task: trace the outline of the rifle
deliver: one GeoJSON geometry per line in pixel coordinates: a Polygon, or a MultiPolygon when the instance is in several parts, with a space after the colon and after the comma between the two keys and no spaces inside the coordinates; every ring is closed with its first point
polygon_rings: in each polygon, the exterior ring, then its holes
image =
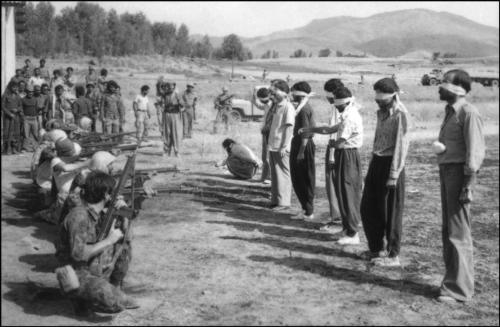
{"type": "Polygon", "coordinates": [[[82,151],[79,157],[90,157],[95,153],[99,151],[104,151],[113,152],[113,150],[120,151],[135,151],[139,148],[152,147],[152,144],[142,146],[138,146],[138,144],[120,144],[117,142],[107,142],[109,143],[94,144],[89,146],[83,147],[82,145],[82,151]]]}
{"type": "Polygon", "coordinates": [[[95,133],[91,133],[93,134],[83,136],[78,139],[82,144],[93,143],[99,142],[108,141],[121,137],[134,134],[137,132],[125,132],[121,133],[109,134],[95,133]]]}
{"type": "Polygon", "coordinates": [[[107,236],[112,225],[115,215],[119,214],[123,218],[129,218],[127,226],[122,222],[122,228],[126,228],[122,241],[119,245],[114,254],[111,262],[108,267],[109,269],[105,274],[108,278],[112,272],[115,265],[123,250],[131,228],[131,223],[138,213],[135,209],[135,205],[133,200],[135,196],[135,162],[137,154],[137,151],[140,147],[142,140],[139,141],[133,154],[128,157],[123,173],[120,178],[119,182],[113,193],[111,202],[104,218],[104,227],[100,232],[98,236],[98,241],[104,240],[105,235],[107,236]],[[115,209],[117,198],[122,192],[128,178],[131,178],[132,182],[131,187],[131,193],[132,199],[131,204],[131,208],[128,208],[119,210],[115,209]]]}

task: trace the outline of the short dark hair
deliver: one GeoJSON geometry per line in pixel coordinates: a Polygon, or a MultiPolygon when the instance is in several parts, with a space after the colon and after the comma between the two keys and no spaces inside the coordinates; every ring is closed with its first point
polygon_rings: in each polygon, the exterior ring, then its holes
{"type": "Polygon", "coordinates": [[[67,71],[72,71],[73,73],[74,69],[71,67],[67,67],[66,71],[69,72],[67,71]]]}
{"type": "Polygon", "coordinates": [[[26,85],[27,84],[25,80],[20,80],[18,83],[18,87],[21,83],[22,84],[26,85]]]}
{"type": "Polygon", "coordinates": [[[12,81],[10,81],[7,88],[10,90],[11,88],[15,86],[18,87],[18,82],[12,81]]]}
{"type": "Polygon", "coordinates": [[[399,87],[393,78],[382,78],[375,83],[373,87],[374,90],[377,91],[384,93],[390,93],[399,92],[399,87]]]}
{"type": "Polygon", "coordinates": [[[229,138],[227,138],[222,142],[222,146],[226,149],[232,144],[233,144],[237,143],[233,140],[229,138]]]}
{"type": "Polygon", "coordinates": [[[143,85],[141,88],[141,92],[146,91],[147,91],[151,88],[147,85],[143,85]]]}
{"type": "Polygon", "coordinates": [[[269,89],[267,87],[263,87],[263,88],[258,89],[256,96],[260,98],[265,98],[269,96],[269,89]]]}
{"type": "Polygon", "coordinates": [[[107,69],[103,68],[100,72],[101,76],[106,76],[108,73],[107,69]]]}
{"type": "Polygon", "coordinates": [[[281,79],[277,79],[272,82],[272,84],[273,86],[282,91],[288,94],[289,92],[290,94],[290,89],[287,82],[281,79]]]}
{"type": "Polygon", "coordinates": [[[352,94],[350,90],[346,87],[339,87],[333,91],[333,96],[334,94],[335,99],[343,99],[352,97],[352,94]]]}
{"type": "Polygon", "coordinates": [[[27,61],[31,62],[29,58],[28,58],[24,61],[27,62],[29,62],[27,61]]]}
{"type": "Polygon", "coordinates": [[[55,91],[62,90],[60,89],[64,90],[64,86],[60,84],[56,86],[54,90],[55,91]]]}
{"type": "Polygon", "coordinates": [[[324,90],[328,92],[332,92],[333,93],[335,89],[339,88],[344,86],[343,82],[339,79],[334,78],[329,80],[324,84],[324,90]]]}
{"type": "Polygon", "coordinates": [[[95,88],[95,87],[94,83],[90,82],[86,84],[87,89],[88,87],[92,87],[95,88]]]}
{"type": "Polygon", "coordinates": [[[41,60],[40,58],[40,63],[43,62],[45,63],[46,61],[43,57],[41,60]]]}
{"type": "Polygon", "coordinates": [[[53,72],[53,75],[57,75],[55,74],[60,75],[61,75],[61,71],[59,69],[55,69],[53,72]]]}
{"type": "Polygon", "coordinates": [[[311,87],[308,82],[303,81],[301,81],[296,83],[292,86],[292,90],[301,91],[306,93],[310,93],[311,91],[311,87]]]}
{"type": "Polygon", "coordinates": [[[19,68],[15,70],[17,74],[18,71],[19,72],[23,72],[23,69],[19,68]]]}
{"type": "Polygon", "coordinates": [[[47,83],[43,83],[41,86],[42,89],[46,87],[49,88],[49,85],[47,83]]]}
{"type": "Polygon", "coordinates": [[[36,70],[40,71],[40,69],[41,68],[38,67],[34,68],[34,71],[38,71],[36,70]]]}
{"type": "Polygon", "coordinates": [[[77,85],[75,88],[75,92],[77,97],[84,96],[85,94],[85,87],[84,89],[83,85],[77,85]]]}
{"type": "Polygon", "coordinates": [[[103,172],[99,171],[91,171],[88,175],[82,188],[81,195],[82,199],[88,203],[93,204],[97,203],[105,199],[105,194],[111,194],[114,188],[116,183],[115,179],[111,176],[103,172]]]}
{"type": "Polygon", "coordinates": [[[469,74],[465,71],[460,69],[454,69],[445,73],[444,76],[447,76],[452,75],[451,84],[459,86],[465,89],[467,93],[470,92],[471,88],[471,83],[472,81],[469,74]]]}
{"type": "Polygon", "coordinates": [[[118,88],[118,84],[113,80],[111,80],[107,82],[107,86],[106,84],[108,91],[110,88],[111,87],[118,88]]]}

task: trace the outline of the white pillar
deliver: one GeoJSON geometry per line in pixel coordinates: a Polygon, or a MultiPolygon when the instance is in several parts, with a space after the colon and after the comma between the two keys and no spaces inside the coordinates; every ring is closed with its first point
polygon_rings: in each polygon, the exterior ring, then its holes
{"type": "Polygon", "coordinates": [[[2,95],[11,78],[15,75],[16,63],[15,27],[14,8],[10,6],[6,7],[2,6],[1,10],[2,18],[1,16],[2,50],[2,66],[1,85],[1,89],[2,95]]]}

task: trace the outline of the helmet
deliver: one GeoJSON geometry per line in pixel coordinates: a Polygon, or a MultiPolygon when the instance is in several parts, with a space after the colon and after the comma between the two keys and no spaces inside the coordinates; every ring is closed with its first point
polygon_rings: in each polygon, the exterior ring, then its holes
{"type": "Polygon", "coordinates": [[[93,171],[98,171],[107,172],[107,166],[111,163],[116,160],[116,157],[106,151],[98,151],[92,155],[91,160],[89,165],[89,169],[93,171]]]}

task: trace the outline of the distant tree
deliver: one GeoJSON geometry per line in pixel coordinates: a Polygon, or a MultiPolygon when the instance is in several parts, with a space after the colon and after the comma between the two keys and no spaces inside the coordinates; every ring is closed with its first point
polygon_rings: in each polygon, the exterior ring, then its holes
{"type": "Polygon", "coordinates": [[[436,61],[439,57],[440,56],[440,52],[433,52],[432,59],[432,61],[436,61]]]}
{"type": "Polygon", "coordinates": [[[331,50],[327,48],[325,49],[321,49],[318,54],[318,57],[329,57],[331,53],[331,50]]]}
{"type": "Polygon", "coordinates": [[[290,57],[293,58],[307,57],[307,53],[303,50],[301,49],[296,50],[290,57]]]}
{"type": "Polygon", "coordinates": [[[272,55],[273,60],[275,58],[279,58],[279,52],[273,50],[272,55]]]}
{"type": "Polygon", "coordinates": [[[336,50],[336,57],[343,57],[343,52],[339,50],[336,50]]]}
{"type": "Polygon", "coordinates": [[[267,59],[271,58],[271,50],[267,50],[261,57],[261,59],[267,59]]]}
{"type": "Polygon", "coordinates": [[[213,48],[207,35],[205,35],[202,40],[194,43],[193,48],[192,56],[195,57],[209,59],[212,54],[213,50],[213,48]]]}
{"type": "Polygon", "coordinates": [[[55,9],[50,2],[40,2],[35,6],[31,2],[26,5],[26,15],[27,21],[26,25],[27,29],[26,33],[16,36],[16,42],[19,54],[28,54],[39,57],[55,52],[57,36],[57,26],[55,18],[55,9]]]}
{"type": "Polygon", "coordinates": [[[448,52],[444,53],[442,57],[445,58],[455,58],[457,57],[457,53],[453,53],[448,52]]]}
{"type": "Polygon", "coordinates": [[[173,54],[177,56],[184,56],[189,54],[190,50],[189,35],[189,31],[186,25],[182,23],[177,32],[175,40],[175,44],[173,54]]]}
{"type": "Polygon", "coordinates": [[[176,35],[176,31],[177,29],[174,23],[154,23],[151,29],[154,47],[155,52],[163,55],[172,54],[173,50],[176,40],[175,41],[176,35]]]}
{"type": "Polygon", "coordinates": [[[242,43],[241,42],[239,38],[236,34],[231,34],[225,37],[224,36],[223,42],[221,46],[222,54],[222,58],[233,59],[237,59],[241,61],[244,60],[245,54],[242,43]]]}
{"type": "Polygon", "coordinates": [[[310,52],[309,55],[309,57],[312,57],[312,52],[310,52]]]}

